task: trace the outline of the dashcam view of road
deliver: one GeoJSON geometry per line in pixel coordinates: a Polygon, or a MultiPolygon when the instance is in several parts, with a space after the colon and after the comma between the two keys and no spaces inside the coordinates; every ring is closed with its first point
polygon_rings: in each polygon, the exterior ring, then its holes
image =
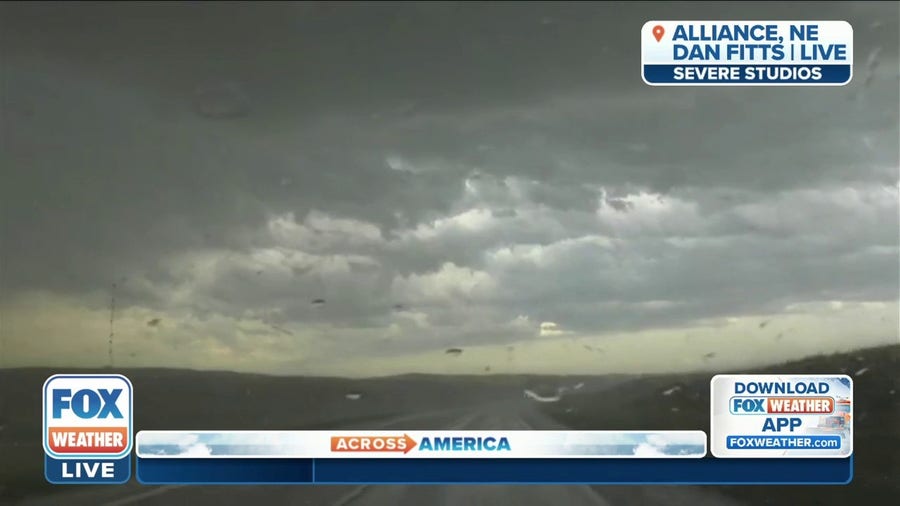
{"type": "Polygon", "coordinates": [[[0,415],[0,505],[209,505],[280,504],[342,506],[433,505],[817,505],[878,504],[900,493],[897,451],[900,432],[900,7],[896,2],[515,2],[73,3],[7,2],[0,5],[0,415]],[[41,426],[42,382],[55,373],[123,373],[133,382],[135,430],[213,430],[387,429],[396,430],[710,430],[709,378],[719,373],[844,374],[854,379],[854,478],[841,486],[419,485],[231,486],[53,485],[45,480],[41,426]],[[845,20],[853,27],[853,76],[846,86],[650,86],[642,80],[640,34],[647,20],[845,20]]]}
{"type": "MultiPolygon", "coordinates": [[[[709,377],[708,373],[598,376],[448,376],[414,375],[369,379],[303,378],[154,369],[125,370],[136,388],[136,429],[223,430],[299,430],[303,429],[510,430],[709,430],[709,377]],[[524,394],[535,392],[545,402],[524,394]]],[[[900,441],[900,377],[900,344],[812,358],[774,366],[737,370],[741,373],[810,374],[832,371],[854,377],[858,421],[854,441],[856,464],[854,481],[848,486],[730,486],[475,485],[177,486],[82,486],[54,487],[44,482],[39,426],[32,421],[40,416],[40,384],[55,370],[37,369],[0,370],[4,390],[3,405],[26,405],[0,434],[4,449],[2,482],[11,484],[0,501],[30,506],[69,505],[130,505],[205,504],[223,506],[263,502],[270,504],[355,505],[557,504],[586,505],[790,505],[806,503],[840,505],[859,497],[887,497],[898,491],[895,477],[900,469],[894,450],[900,441]]]]}

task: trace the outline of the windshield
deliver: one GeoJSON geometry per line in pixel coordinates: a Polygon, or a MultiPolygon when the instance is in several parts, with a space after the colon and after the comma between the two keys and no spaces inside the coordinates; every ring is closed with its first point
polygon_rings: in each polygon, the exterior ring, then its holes
{"type": "Polygon", "coordinates": [[[852,486],[802,496],[767,487],[418,487],[142,488],[137,484],[87,492],[46,485],[36,431],[42,383],[52,373],[112,371],[127,375],[135,385],[135,429],[299,429],[304,428],[709,430],[710,376],[730,372],[845,374],[854,378],[860,427],[856,448],[884,448],[888,441],[864,438],[898,428],[896,368],[900,351],[898,164],[898,21],[897,2],[423,3],[5,3],[0,9],[0,368],[0,500],[76,504],[567,504],[732,504],[832,503],[884,495],[897,459],[859,458],[852,486]],[[641,80],[639,30],[648,19],[842,19],[853,25],[855,65],[851,84],[837,87],[651,87],[641,80]]]}

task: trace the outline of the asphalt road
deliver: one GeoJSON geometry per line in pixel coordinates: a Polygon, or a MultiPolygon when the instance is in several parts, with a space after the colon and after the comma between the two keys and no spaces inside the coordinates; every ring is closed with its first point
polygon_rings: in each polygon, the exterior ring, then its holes
{"type": "MultiPolygon", "coordinates": [[[[145,506],[181,504],[221,506],[252,505],[390,506],[461,505],[471,506],[508,504],[521,506],[556,505],[579,506],[617,506],[622,505],[723,506],[738,505],[734,501],[709,490],[693,487],[671,487],[649,486],[623,487],[498,485],[420,486],[336,486],[327,486],[142,486],[136,482],[123,486],[102,486],[86,488],[74,488],[48,496],[29,499],[19,503],[25,506],[45,506],[63,504],[70,506],[145,506]]],[[[402,416],[362,425],[347,424],[339,428],[428,430],[433,429],[561,429],[565,428],[539,412],[534,401],[526,399],[504,399],[478,406],[402,416]]]]}

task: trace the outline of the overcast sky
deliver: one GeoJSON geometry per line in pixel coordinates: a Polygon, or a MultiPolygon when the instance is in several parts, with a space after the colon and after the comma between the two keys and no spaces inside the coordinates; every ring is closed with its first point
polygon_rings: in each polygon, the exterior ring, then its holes
{"type": "Polygon", "coordinates": [[[644,3],[612,4],[214,4],[4,4],[0,9],[2,104],[0,290],[0,365],[106,365],[111,297],[115,297],[114,356],[116,366],[168,366],[307,374],[373,375],[409,372],[517,372],[590,373],[728,368],[899,341],[898,98],[898,3],[644,3]],[[640,81],[638,33],[648,19],[845,19],[854,26],[854,79],[846,88],[652,88],[640,81]],[[449,347],[463,348],[460,357],[443,353],[449,347]]]}

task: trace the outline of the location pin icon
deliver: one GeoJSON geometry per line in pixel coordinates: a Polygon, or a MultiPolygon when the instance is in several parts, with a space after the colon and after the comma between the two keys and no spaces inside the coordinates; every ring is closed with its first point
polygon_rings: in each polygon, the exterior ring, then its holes
{"type": "Polygon", "coordinates": [[[658,42],[660,42],[665,32],[664,27],[660,25],[656,25],[652,30],[653,35],[657,41],[658,42]]]}

